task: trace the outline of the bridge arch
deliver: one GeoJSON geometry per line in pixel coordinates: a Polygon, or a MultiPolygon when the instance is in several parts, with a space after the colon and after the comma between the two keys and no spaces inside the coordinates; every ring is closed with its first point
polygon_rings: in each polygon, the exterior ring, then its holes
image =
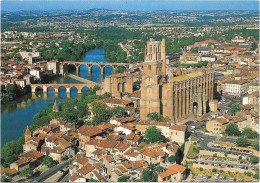
{"type": "Polygon", "coordinates": [[[81,88],[81,93],[86,92],[84,93],[88,93],[89,92],[89,88],[86,86],[85,86],[81,88]]]}
{"type": "Polygon", "coordinates": [[[101,73],[103,69],[102,69],[101,65],[97,64],[92,64],[94,65],[89,65],[89,73],[91,73],[92,75],[93,70],[95,71],[99,71],[102,75],[102,73],[101,73]]]}
{"type": "Polygon", "coordinates": [[[58,89],[59,97],[63,99],[67,97],[67,95],[66,88],[63,86],[59,86],[58,89]]]}
{"type": "Polygon", "coordinates": [[[103,75],[106,76],[107,76],[112,74],[114,69],[111,65],[106,65],[102,68],[101,73],[105,74],[103,75]]]}
{"type": "Polygon", "coordinates": [[[122,65],[119,65],[115,67],[114,71],[116,71],[120,73],[123,73],[127,71],[127,67],[122,65]]]}
{"type": "Polygon", "coordinates": [[[70,87],[70,94],[71,98],[77,98],[78,96],[78,88],[74,86],[70,87]]]}
{"type": "Polygon", "coordinates": [[[47,86],[47,93],[49,97],[54,97],[55,95],[55,88],[51,86],[47,86]]]}

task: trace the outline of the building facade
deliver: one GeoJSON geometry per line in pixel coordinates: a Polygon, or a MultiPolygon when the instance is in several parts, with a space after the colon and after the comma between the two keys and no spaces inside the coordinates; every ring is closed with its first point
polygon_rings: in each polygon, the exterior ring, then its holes
{"type": "Polygon", "coordinates": [[[213,101],[214,72],[209,69],[203,69],[183,72],[179,69],[175,75],[171,73],[166,73],[165,40],[157,41],[151,39],[149,40],[145,49],[145,60],[143,66],[143,72],[141,88],[140,115],[141,120],[147,120],[147,115],[150,113],[155,112],[169,118],[173,121],[186,117],[192,114],[200,116],[206,113],[209,109],[209,103],[213,101]]]}

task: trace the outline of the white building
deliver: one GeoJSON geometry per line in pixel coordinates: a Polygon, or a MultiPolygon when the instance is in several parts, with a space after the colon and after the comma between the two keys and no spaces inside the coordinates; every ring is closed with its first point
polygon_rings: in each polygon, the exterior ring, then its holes
{"type": "Polygon", "coordinates": [[[225,93],[229,95],[236,96],[240,97],[241,96],[247,93],[248,91],[248,86],[249,84],[247,80],[228,80],[230,81],[226,81],[224,87],[225,93]]]}

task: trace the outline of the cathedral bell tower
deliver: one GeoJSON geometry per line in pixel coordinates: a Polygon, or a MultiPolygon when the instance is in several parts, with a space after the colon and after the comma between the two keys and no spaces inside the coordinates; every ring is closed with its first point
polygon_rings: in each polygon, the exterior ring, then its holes
{"type": "Polygon", "coordinates": [[[140,114],[141,121],[142,120],[147,120],[147,114],[154,112],[156,112],[160,115],[162,113],[161,108],[162,86],[162,78],[165,78],[166,72],[166,63],[165,42],[165,38],[161,41],[156,41],[152,39],[150,39],[147,43],[145,50],[145,59],[143,65],[143,72],[141,88],[140,114]]]}
{"type": "Polygon", "coordinates": [[[26,142],[32,137],[31,132],[28,125],[27,126],[24,136],[25,136],[25,142],[26,142]]]}

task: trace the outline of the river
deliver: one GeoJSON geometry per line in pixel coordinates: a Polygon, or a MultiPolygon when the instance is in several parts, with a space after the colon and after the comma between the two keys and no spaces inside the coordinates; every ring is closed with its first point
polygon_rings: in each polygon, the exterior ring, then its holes
{"type": "MultiPolygon", "coordinates": [[[[80,97],[75,89],[71,91],[71,96],[67,96],[65,89],[59,90],[59,95],[56,97],[53,89],[48,89],[48,95],[41,95],[37,96],[34,94],[30,94],[14,101],[9,104],[1,106],[1,147],[7,142],[13,140],[17,140],[23,133],[26,126],[32,124],[34,115],[41,109],[45,109],[47,107],[48,103],[52,102],[53,103],[55,99],[58,103],[67,100],[71,100],[74,98],[80,97]]],[[[107,62],[104,57],[104,49],[95,49],[85,54],[84,59],[83,57],[82,62],[107,62]]],[[[97,82],[101,82],[102,78],[101,79],[100,68],[97,66],[93,66],[92,73],[89,77],[87,68],[85,66],[81,66],[79,75],[84,78],[97,82]]],[[[58,78],[51,83],[82,83],[78,81],[67,77],[63,78],[58,78]]],[[[106,66],[104,76],[110,75],[112,72],[112,68],[106,66]]],[[[74,74],[78,74],[75,71],[74,74]]]]}

